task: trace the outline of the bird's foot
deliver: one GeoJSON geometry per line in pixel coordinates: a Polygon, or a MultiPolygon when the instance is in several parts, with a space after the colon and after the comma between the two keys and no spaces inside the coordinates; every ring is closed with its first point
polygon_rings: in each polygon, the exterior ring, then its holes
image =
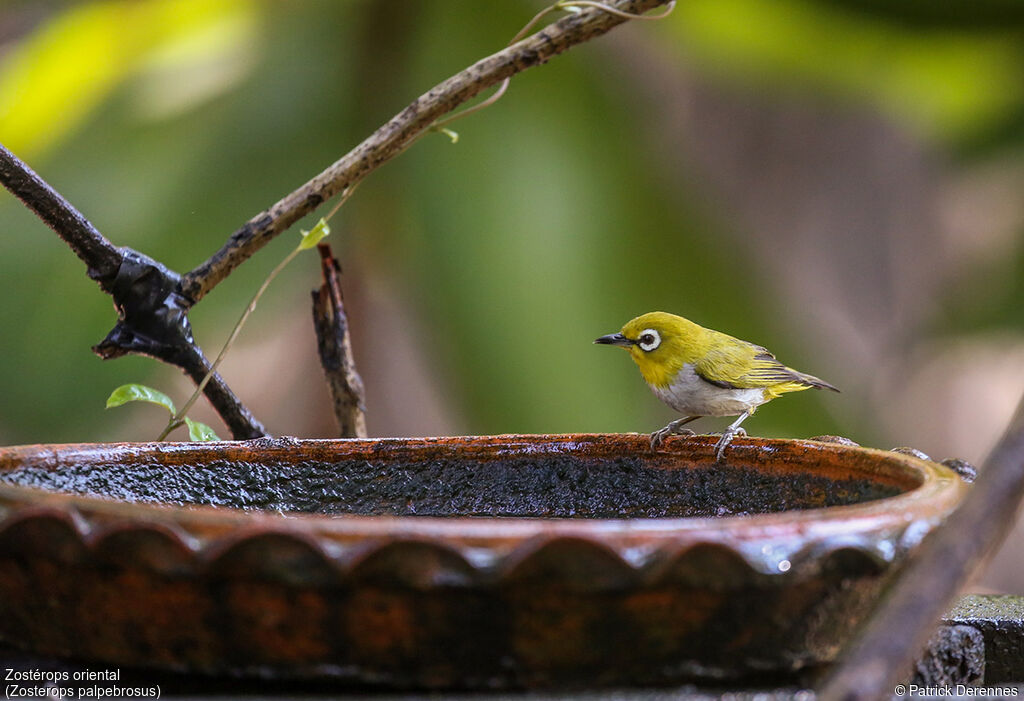
{"type": "Polygon", "coordinates": [[[721,436],[715,447],[716,462],[720,462],[726,448],[737,435],[747,436],[745,429],[741,427],[734,428],[730,428],[722,432],[721,436]]]}
{"type": "Polygon", "coordinates": [[[675,426],[671,422],[669,425],[652,433],[650,437],[650,445],[652,450],[657,449],[664,441],[668,437],[672,435],[678,435],[689,436],[696,435],[695,432],[689,429],[675,426]]]}

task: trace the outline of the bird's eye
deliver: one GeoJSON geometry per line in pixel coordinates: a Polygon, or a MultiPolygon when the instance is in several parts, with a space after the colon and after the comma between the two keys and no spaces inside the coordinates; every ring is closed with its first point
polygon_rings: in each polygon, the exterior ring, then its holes
{"type": "Polygon", "coordinates": [[[638,342],[639,347],[646,352],[652,351],[660,345],[661,341],[660,333],[653,329],[646,329],[641,332],[638,342]]]}

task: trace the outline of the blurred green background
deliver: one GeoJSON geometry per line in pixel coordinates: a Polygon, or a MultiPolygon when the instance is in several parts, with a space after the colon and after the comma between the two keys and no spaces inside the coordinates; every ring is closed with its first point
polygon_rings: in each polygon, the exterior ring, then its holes
{"type": "MultiPolygon", "coordinates": [[[[371,176],[332,222],[359,365],[367,385],[370,435],[653,430],[674,417],[647,390],[626,354],[590,343],[637,314],[660,308],[769,347],[785,362],[840,386],[843,395],[805,392],[765,406],[746,426],[756,435],[802,437],[835,432],[880,448],[909,444],[935,456],[983,460],[1024,390],[1024,13],[1012,2],[886,4],[869,0],[683,0],[666,21],[633,23],[518,76],[499,103],[457,124],[460,141],[433,134],[371,176]]],[[[102,2],[13,2],[0,7],[0,140],[53,184],[116,244],[135,248],[183,272],[202,262],[239,225],[320,171],[431,86],[499,48],[544,4],[530,0],[364,2],[224,0],[126,0],[102,2]]],[[[128,381],[148,382],[184,401],[191,387],[174,371],[142,357],[103,362],[89,352],[115,322],[112,306],[57,237],[7,193],[0,195],[0,443],[152,439],[164,423],[156,407],[101,408],[111,388],[128,381]]],[[[317,256],[302,256],[272,285],[223,368],[228,381],[275,435],[326,436],[334,431],[311,328],[309,291],[320,283],[317,256]]],[[[260,252],[193,310],[198,341],[214,356],[252,292],[298,239],[297,227],[260,252]]],[[[227,434],[205,406],[196,415],[227,434]]],[[[704,419],[696,427],[720,431],[724,420],[704,419]]],[[[1017,580],[996,572],[994,587],[1017,580]]]]}

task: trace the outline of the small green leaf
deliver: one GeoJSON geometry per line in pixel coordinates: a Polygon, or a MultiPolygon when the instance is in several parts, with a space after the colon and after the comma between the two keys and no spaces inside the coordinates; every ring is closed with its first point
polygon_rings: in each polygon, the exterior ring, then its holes
{"type": "Polygon", "coordinates": [[[184,420],[188,427],[190,441],[216,441],[220,440],[214,431],[207,425],[201,422],[190,419],[186,416],[184,420]]]}
{"type": "Polygon", "coordinates": [[[166,394],[152,388],[141,384],[131,383],[120,386],[113,391],[106,401],[106,408],[114,408],[133,401],[142,401],[160,405],[167,409],[172,416],[177,412],[173,402],[166,394]]]}
{"type": "Polygon", "coordinates": [[[330,233],[330,229],[324,218],[321,218],[311,231],[302,230],[302,239],[298,247],[299,250],[306,250],[314,247],[326,236],[330,233]]]}

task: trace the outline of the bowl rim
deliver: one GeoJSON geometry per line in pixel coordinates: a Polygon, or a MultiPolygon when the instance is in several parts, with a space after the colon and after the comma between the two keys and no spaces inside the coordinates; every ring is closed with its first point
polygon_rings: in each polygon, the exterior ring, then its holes
{"type": "MultiPolygon", "coordinates": [[[[127,502],[108,497],[88,496],[0,482],[0,526],[21,514],[61,511],[70,514],[72,520],[85,518],[97,526],[109,526],[142,520],[187,535],[221,536],[237,530],[299,534],[335,541],[372,538],[443,539],[464,545],[556,537],[611,539],[623,546],[657,540],[713,542],[730,545],[798,535],[806,539],[851,537],[870,531],[901,531],[918,521],[933,523],[955,509],[968,486],[947,466],[902,453],[816,440],[740,437],[730,446],[730,450],[769,451],[795,446],[804,450],[851,453],[920,477],[920,485],[897,495],[854,504],[749,515],[713,517],[671,517],[622,519],[449,516],[381,516],[258,511],[208,505],[180,505],[152,502],[127,502]]],[[[377,446],[403,444],[409,446],[524,444],[557,446],[604,441],[623,447],[647,442],[646,434],[584,434],[514,434],[409,438],[325,439],[285,438],[211,442],[33,444],[0,448],[0,473],[26,460],[58,461],[76,457],[123,456],[174,456],[223,448],[251,446],[271,450],[377,446]]],[[[711,435],[684,438],[690,447],[710,449],[716,439],[711,435]]],[[[675,443],[670,439],[663,451],[675,443]]]]}

